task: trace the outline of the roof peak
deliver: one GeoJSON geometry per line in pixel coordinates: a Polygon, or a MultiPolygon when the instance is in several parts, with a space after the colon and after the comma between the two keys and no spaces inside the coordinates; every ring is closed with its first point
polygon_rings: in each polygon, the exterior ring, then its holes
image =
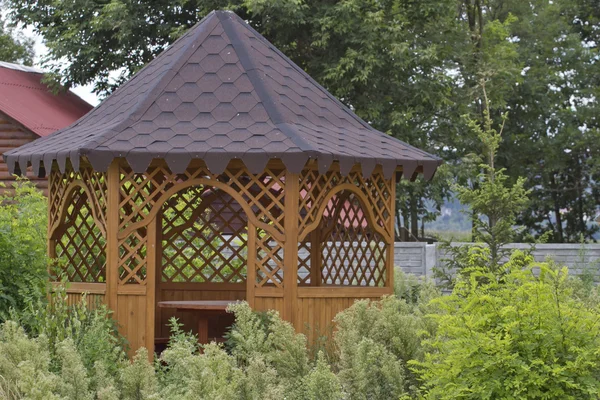
{"type": "Polygon", "coordinates": [[[440,162],[437,158],[373,129],[339,101],[232,11],[213,11],[204,18],[76,124],[43,140],[8,153],[9,159],[50,165],[54,159],[63,171],[68,157],[75,168],[79,167],[79,157],[86,156],[97,171],[105,171],[113,158],[125,158],[135,172],[144,172],[153,159],[163,158],[174,173],[182,172],[193,158],[202,158],[213,173],[221,173],[232,158],[242,159],[251,172],[261,172],[271,158],[280,158],[290,171],[301,171],[308,159],[317,159],[320,171],[326,171],[335,160],[345,174],[356,164],[361,164],[365,175],[369,176],[376,164],[380,164],[388,176],[401,165],[407,177],[411,177],[420,165],[429,177],[440,162]]]}

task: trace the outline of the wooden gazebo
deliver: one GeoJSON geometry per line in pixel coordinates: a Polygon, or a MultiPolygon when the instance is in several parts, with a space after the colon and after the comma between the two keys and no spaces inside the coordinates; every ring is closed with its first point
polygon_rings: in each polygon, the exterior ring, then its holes
{"type": "MultiPolygon", "coordinates": [[[[144,345],[152,350],[156,338],[167,336],[167,319],[177,311],[156,307],[166,300],[246,300],[256,310],[274,309],[312,339],[315,328],[323,333],[336,313],[351,305],[356,298],[378,298],[393,291],[394,204],[396,180],[401,175],[409,179],[421,172],[430,179],[440,162],[437,158],[371,128],[235,14],[217,10],[206,17],[93,110],[71,126],[5,154],[9,168],[17,174],[29,167],[49,180],[49,255],[57,261],[52,276],[64,275],[70,282],[69,297],[76,302],[84,292],[108,304],[133,350],[144,345]]],[[[196,327],[195,314],[177,313],[190,329],[196,327]]]]}

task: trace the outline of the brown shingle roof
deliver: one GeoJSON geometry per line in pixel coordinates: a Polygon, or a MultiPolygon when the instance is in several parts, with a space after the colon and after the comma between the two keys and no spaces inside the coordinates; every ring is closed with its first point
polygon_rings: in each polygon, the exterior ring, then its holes
{"type": "Polygon", "coordinates": [[[56,160],[60,169],[64,170],[67,157],[77,169],[81,155],[87,157],[96,170],[104,172],[115,157],[124,157],[136,172],[144,172],[153,159],[165,159],[173,173],[183,172],[192,158],[202,158],[213,173],[221,173],[232,158],[241,159],[252,172],[261,172],[270,158],[280,158],[289,170],[299,172],[309,158],[316,159],[321,171],[327,170],[333,161],[338,161],[343,174],[359,162],[365,175],[369,176],[376,164],[381,164],[388,176],[399,166],[403,167],[405,176],[410,177],[419,165],[427,176],[432,176],[441,160],[372,128],[336,99],[264,38],[232,12],[217,11],[211,13],[83,118],[67,128],[7,153],[5,157],[11,169],[17,160],[23,171],[29,161],[37,171],[41,160],[46,167],[56,160]]]}

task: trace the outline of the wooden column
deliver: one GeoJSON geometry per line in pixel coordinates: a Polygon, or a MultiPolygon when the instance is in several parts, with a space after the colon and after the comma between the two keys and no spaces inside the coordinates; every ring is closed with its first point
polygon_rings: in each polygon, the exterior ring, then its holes
{"type": "Polygon", "coordinates": [[[114,159],[108,169],[107,180],[107,208],[106,213],[107,227],[106,250],[106,303],[109,309],[113,311],[115,318],[117,313],[117,294],[119,278],[118,264],[119,260],[119,245],[118,240],[119,218],[120,188],[120,174],[118,161],[114,159]]]}
{"type": "Polygon", "coordinates": [[[310,233],[311,251],[310,263],[311,261],[310,270],[310,286],[320,286],[322,278],[322,255],[321,246],[320,227],[318,227],[310,233]]]}
{"type": "Polygon", "coordinates": [[[386,287],[393,291],[394,285],[394,267],[395,233],[395,210],[396,188],[396,174],[393,174],[391,180],[386,180],[390,185],[389,189],[390,191],[390,202],[389,206],[391,215],[390,214],[388,229],[389,234],[387,239],[388,243],[386,258],[386,272],[387,274],[385,287],[386,287]]]}
{"type": "MultiPolygon", "coordinates": [[[[56,193],[52,193],[48,192],[47,203],[47,219],[48,223],[47,232],[47,254],[50,260],[56,259],[56,241],[52,238],[51,233],[51,227],[53,219],[52,210],[52,202],[55,195],[56,197],[56,193]]],[[[48,180],[48,191],[57,186],[52,184],[52,180],[57,178],[52,172],[53,171],[49,171],[48,180]]],[[[59,210],[54,210],[57,212],[59,210]]],[[[51,267],[49,265],[49,270],[51,267]]]]}
{"type": "Polygon", "coordinates": [[[257,229],[255,225],[248,221],[247,230],[248,237],[247,246],[246,291],[246,300],[251,307],[255,308],[255,297],[257,261],[257,245],[256,243],[257,229]]]}
{"type": "MultiPolygon", "coordinates": [[[[297,300],[298,243],[299,225],[299,174],[291,173],[287,170],[285,178],[284,222],[285,237],[284,250],[284,309],[283,318],[292,323],[295,323],[296,306],[297,300]]],[[[298,331],[301,328],[296,325],[298,331]]]]}
{"type": "Polygon", "coordinates": [[[148,350],[148,355],[150,360],[153,360],[155,329],[155,318],[156,300],[155,302],[156,288],[157,240],[157,219],[156,217],[148,224],[147,235],[147,247],[146,282],[146,306],[145,341],[145,346],[148,350]]]}
{"type": "Polygon", "coordinates": [[[155,337],[158,335],[162,336],[162,327],[163,323],[161,310],[155,305],[161,301],[162,290],[161,286],[163,269],[163,251],[162,247],[163,219],[163,213],[161,209],[157,214],[154,221],[151,223],[156,226],[155,231],[154,249],[155,269],[155,280],[154,278],[155,285],[154,290],[155,294],[154,299],[155,303],[154,307],[155,309],[155,317],[154,326],[155,337]]]}

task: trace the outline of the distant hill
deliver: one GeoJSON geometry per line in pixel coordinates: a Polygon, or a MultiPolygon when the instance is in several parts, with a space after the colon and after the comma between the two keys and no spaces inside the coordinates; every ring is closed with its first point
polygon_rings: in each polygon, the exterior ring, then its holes
{"type": "Polygon", "coordinates": [[[471,232],[471,222],[468,216],[463,211],[468,209],[455,198],[443,206],[442,205],[441,214],[435,221],[425,223],[425,229],[441,232],[443,231],[466,232],[471,232]]]}

